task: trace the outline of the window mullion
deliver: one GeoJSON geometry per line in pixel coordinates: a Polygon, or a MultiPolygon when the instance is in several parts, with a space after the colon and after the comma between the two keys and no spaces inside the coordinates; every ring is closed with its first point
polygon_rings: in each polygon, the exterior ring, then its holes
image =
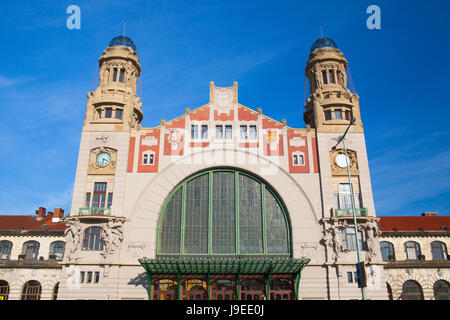
{"type": "Polygon", "coordinates": [[[239,220],[239,176],[238,172],[235,172],[235,215],[236,235],[236,245],[235,243],[236,249],[236,254],[240,255],[240,239],[239,220]]]}
{"type": "Polygon", "coordinates": [[[185,228],[185,216],[186,204],[185,206],[186,200],[186,184],[185,182],[182,186],[182,203],[181,222],[181,230],[180,249],[180,253],[183,254],[184,254],[184,248],[185,228]]]}
{"type": "Polygon", "coordinates": [[[212,205],[213,197],[212,199],[213,193],[212,195],[213,177],[213,173],[211,170],[209,173],[209,180],[208,199],[208,235],[207,239],[208,243],[208,254],[212,254],[212,205]]]}
{"type": "Polygon", "coordinates": [[[263,253],[266,254],[267,254],[267,246],[266,227],[266,214],[265,195],[265,185],[262,183],[260,183],[261,191],[261,203],[262,221],[262,225],[263,245],[263,253]]]}

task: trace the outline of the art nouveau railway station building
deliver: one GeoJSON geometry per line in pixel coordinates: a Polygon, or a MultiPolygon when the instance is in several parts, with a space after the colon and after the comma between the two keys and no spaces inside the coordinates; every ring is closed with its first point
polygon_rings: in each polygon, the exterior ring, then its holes
{"type": "Polygon", "coordinates": [[[204,105],[181,110],[178,118],[162,121],[157,127],[147,128],[141,126],[145,108],[136,94],[136,84],[142,70],[134,43],[127,37],[115,37],[99,59],[100,85],[94,92],[89,92],[81,139],[71,212],[65,219],[68,228],[58,299],[361,299],[361,291],[355,283],[347,280],[355,275],[356,251],[355,230],[351,213],[351,194],[347,171],[348,161],[357,210],[358,233],[368,276],[367,299],[388,299],[386,283],[379,246],[379,233],[373,199],[358,95],[347,88],[347,60],[331,39],[319,39],[313,44],[306,66],[306,75],[310,84],[310,94],[303,113],[306,128],[292,128],[283,120],[279,121],[265,116],[260,108],[256,109],[239,104],[237,82],[230,87],[217,87],[211,81],[204,105]],[[343,153],[342,144],[333,150],[337,138],[349,127],[351,117],[357,118],[346,136],[348,159],[343,153]]]}

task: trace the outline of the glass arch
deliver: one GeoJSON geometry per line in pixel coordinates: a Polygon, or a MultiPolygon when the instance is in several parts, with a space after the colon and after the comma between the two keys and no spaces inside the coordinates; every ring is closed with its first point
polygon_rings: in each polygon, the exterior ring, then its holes
{"type": "Polygon", "coordinates": [[[290,229],[286,209],[270,186],[263,181],[252,175],[243,171],[228,169],[215,169],[202,172],[181,182],[171,193],[162,208],[158,227],[157,244],[157,255],[201,255],[205,256],[214,255],[290,255],[290,229]]]}

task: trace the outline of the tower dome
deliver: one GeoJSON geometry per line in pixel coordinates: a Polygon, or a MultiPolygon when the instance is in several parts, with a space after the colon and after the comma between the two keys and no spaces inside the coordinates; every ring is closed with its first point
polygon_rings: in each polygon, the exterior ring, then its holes
{"type": "Polygon", "coordinates": [[[328,47],[329,48],[339,49],[338,48],[336,44],[332,39],[328,38],[320,38],[314,42],[311,48],[311,52],[312,52],[317,49],[324,48],[328,47]]]}
{"type": "Polygon", "coordinates": [[[109,47],[118,46],[124,46],[132,48],[135,52],[136,51],[136,47],[134,43],[129,37],[123,36],[116,36],[110,41],[109,46],[109,47]]]}

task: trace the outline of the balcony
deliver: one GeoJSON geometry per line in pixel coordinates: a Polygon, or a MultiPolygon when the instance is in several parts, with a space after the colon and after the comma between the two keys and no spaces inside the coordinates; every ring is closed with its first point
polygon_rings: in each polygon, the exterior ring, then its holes
{"type": "MultiPolygon", "coordinates": [[[[353,213],[351,208],[343,209],[339,209],[333,208],[335,218],[336,217],[353,217],[353,213]]],[[[366,217],[368,216],[368,212],[367,208],[355,208],[355,212],[357,217],[366,217]]]]}
{"type": "Polygon", "coordinates": [[[79,208],[78,212],[78,216],[111,216],[111,208],[105,208],[93,207],[90,207],[86,208],[79,208]]]}

